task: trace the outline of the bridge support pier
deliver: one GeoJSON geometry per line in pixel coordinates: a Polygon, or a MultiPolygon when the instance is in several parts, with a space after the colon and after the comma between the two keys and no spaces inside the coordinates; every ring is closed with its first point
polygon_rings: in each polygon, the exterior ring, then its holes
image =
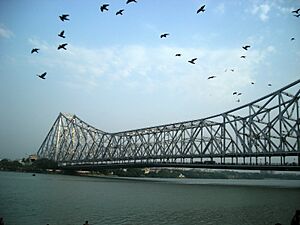
{"type": "Polygon", "coordinates": [[[281,165],[285,165],[285,156],[281,156],[281,165]]]}
{"type": "Polygon", "coordinates": [[[264,164],[265,166],[267,163],[267,157],[265,155],[264,159],[265,157],[264,164]]]}

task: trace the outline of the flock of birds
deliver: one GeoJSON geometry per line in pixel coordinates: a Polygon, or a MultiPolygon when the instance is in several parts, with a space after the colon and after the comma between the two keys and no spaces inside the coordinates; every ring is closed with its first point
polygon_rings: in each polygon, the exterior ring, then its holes
{"type": "MultiPolygon", "coordinates": [[[[70,20],[68,14],[64,14],[60,16],[59,15],[60,20],[64,22],[64,21],[69,20],[70,20]]],[[[60,44],[57,48],[57,50],[58,50],[62,49],[67,50],[66,47],[68,44],[66,43],[62,43],[64,44],[60,44]]],[[[41,74],[37,74],[38,77],[42,79],[46,79],[47,72],[45,72],[41,74]]],[[[64,33],[66,32],[63,30],[57,35],[61,38],[66,38],[64,33]]],[[[31,50],[31,54],[35,53],[39,53],[40,48],[34,48],[31,50]]]]}
{"type": "MultiPolygon", "coordinates": [[[[109,10],[109,4],[102,4],[100,7],[100,12],[104,12],[109,10]]],[[[60,16],[59,17],[62,22],[70,20],[68,14],[64,14],[60,16]]],[[[300,8],[297,9],[292,11],[293,16],[297,17],[298,19],[300,16],[300,8]]],[[[206,12],[205,11],[205,9],[206,5],[202,5],[196,12],[197,14],[206,12]]],[[[68,45],[67,43],[63,43],[58,46],[57,49],[58,50],[62,49],[67,50],[66,47],[68,45]]],[[[47,72],[45,72],[41,74],[37,74],[38,77],[42,79],[46,79],[47,72]]],[[[121,9],[114,13],[118,16],[122,16],[125,9],[121,9]]],[[[191,64],[196,64],[197,57],[196,59],[196,57],[186,61],[191,64]]],[[[64,39],[65,37],[65,32],[63,29],[58,35],[59,37],[64,39]]],[[[34,48],[31,50],[31,54],[35,53],[39,53],[40,48],[34,48]]],[[[160,38],[166,38],[171,34],[167,33],[160,34],[160,38]]],[[[242,93],[237,91],[235,91],[231,94],[234,96],[238,96],[242,95],[242,93]]],[[[125,4],[133,3],[137,3],[137,0],[127,0],[125,4]]],[[[242,48],[246,51],[248,51],[251,46],[249,45],[242,46],[242,48]]],[[[216,75],[212,75],[207,78],[209,80],[213,79],[217,77],[216,75]]],[[[183,55],[180,53],[176,53],[174,56],[179,57],[183,55]]],[[[246,59],[246,54],[245,56],[244,54],[239,57],[242,59],[246,59]]],[[[296,39],[293,37],[289,40],[293,41],[296,39]]],[[[268,86],[272,86],[272,84],[268,82],[268,86]]],[[[231,72],[234,72],[234,69],[230,69],[231,72]]],[[[240,102],[240,98],[235,101],[240,102]]],[[[251,85],[255,84],[252,80],[251,85]]],[[[224,72],[228,72],[226,68],[224,72]]]]}

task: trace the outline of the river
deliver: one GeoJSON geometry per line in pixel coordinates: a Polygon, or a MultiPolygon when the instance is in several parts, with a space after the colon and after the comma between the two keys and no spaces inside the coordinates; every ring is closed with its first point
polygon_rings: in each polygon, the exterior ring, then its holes
{"type": "Polygon", "coordinates": [[[87,219],[91,225],[103,224],[150,225],[181,225],[185,224],[190,225],[196,224],[205,225],[273,225],[278,222],[288,225],[296,209],[300,209],[300,181],[280,180],[221,180],[199,179],[125,179],[86,177],[46,174],[37,174],[33,176],[29,173],[0,172],[0,217],[4,218],[5,225],[82,225],[87,219]]]}

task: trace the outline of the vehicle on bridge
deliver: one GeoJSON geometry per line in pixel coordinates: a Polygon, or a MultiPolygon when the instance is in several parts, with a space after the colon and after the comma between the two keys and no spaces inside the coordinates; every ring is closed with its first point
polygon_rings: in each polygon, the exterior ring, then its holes
{"type": "Polygon", "coordinates": [[[211,164],[209,165],[213,164],[216,164],[216,161],[212,160],[208,160],[203,162],[205,164],[211,164]]]}

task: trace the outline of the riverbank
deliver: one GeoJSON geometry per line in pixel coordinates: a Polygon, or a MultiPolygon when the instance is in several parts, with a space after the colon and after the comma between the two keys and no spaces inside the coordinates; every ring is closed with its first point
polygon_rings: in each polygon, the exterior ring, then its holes
{"type": "Polygon", "coordinates": [[[32,163],[28,164],[25,163],[23,164],[18,161],[2,160],[0,162],[0,171],[14,171],[18,172],[39,173],[50,173],[71,175],[88,176],[98,176],[131,177],[154,178],[186,178],[209,179],[257,179],[255,180],[264,179],[273,179],[296,180],[300,180],[300,172],[285,172],[263,171],[249,171],[227,170],[205,169],[162,168],[139,168],[117,169],[110,169],[94,171],[72,171],[62,170],[58,169],[58,165],[54,162],[46,159],[39,159],[32,163]]]}

